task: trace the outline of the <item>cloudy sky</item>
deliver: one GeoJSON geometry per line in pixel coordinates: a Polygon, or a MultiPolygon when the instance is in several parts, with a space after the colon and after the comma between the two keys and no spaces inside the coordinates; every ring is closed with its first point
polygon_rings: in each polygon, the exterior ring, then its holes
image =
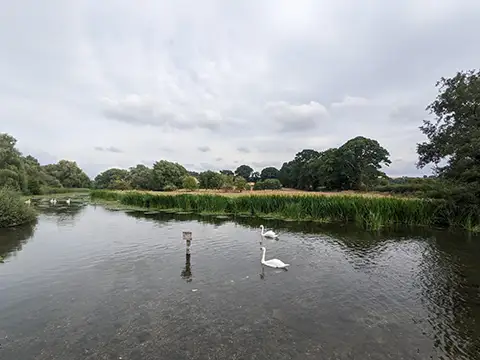
{"type": "Polygon", "coordinates": [[[182,163],[190,170],[234,168],[245,162],[259,170],[266,166],[279,166],[304,148],[324,149],[340,145],[350,138],[359,135],[376,139],[390,151],[393,164],[385,171],[392,176],[429,173],[415,169],[416,143],[424,139],[417,126],[429,115],[423,110],[436,96],[435,82],[442,76],[453,76],[456,71],[479,67],[480,47],[476,45],[480,28],[480,1],[444,0],[361,1],[355,0],[247,0],[243,1],[213,0],[191,1],[175,0],[17,0],[3,3],[0,17],[0,132],[8,132],[17,138],[20,150],[35,156],[43,163],[66,159],[75,160],[92,176],[109,167],[123,167],[165,159],[182,163]]]}

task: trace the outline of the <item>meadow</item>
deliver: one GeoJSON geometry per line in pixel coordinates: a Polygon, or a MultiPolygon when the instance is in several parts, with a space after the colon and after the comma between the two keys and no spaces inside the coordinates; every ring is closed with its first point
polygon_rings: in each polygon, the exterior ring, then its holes
{"type": "Polygon", "coordinates": [[[340,222],[354,222],[367,229],[377,230],[386,227],[401,225],[408,225],[454,227],[459,227],[474,231],[478,230],[478,224],[472,216],[459,212],[455,214],[445,201],[434,199],[425,199],[385,196],[376,194],[340,193],[318,193],[295,191],[247,191],[240,193],[227,193],[208,191],[184,192],[120,191],[94,190],[90,193],[92,200],[113,201],[125,206],[171,212],[189,212],[209,215],[252,216],[297,221],[340,222]]]}

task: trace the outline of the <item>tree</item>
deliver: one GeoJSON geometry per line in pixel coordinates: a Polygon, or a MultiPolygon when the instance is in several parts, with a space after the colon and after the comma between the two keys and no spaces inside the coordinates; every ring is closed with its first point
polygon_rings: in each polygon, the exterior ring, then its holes
{"type": "Polygon", "coordinates": [[[282,188],[282,186],[281,182],[277,179],[268,179],[257,182],[254,186],[254,190],[277,190],[282,188]]]}
{"type": "Polygon", "coordinates": [[[91,186],[91,181],[84,171],[79,167],[75,161],[61,160],[56,164],[50,164],[43,167],[46,172],[57,179],[61,183],[63,187],[70,188],[87,188],[91,186]]]}
{"type": "MultiPolygon", "coordinates": [[[[229,191],[234,189],[234,176],[231,175],[221,174],[222,178],[222,189],[226,190],[224,191],[229,191]]],[[[240,176],[239,178],[241,178],[240,176]]]]}
{"type": "Polygon", "coordinates": [[[253,172],[253,170],[250,166],[246,165],[240,165],[235,171],[235,176],[240,176],[247,180],[249,179],[253,172]]]}
{"type": "Polygon", "coordinates": [[[308,163],[318,157],[320,153],[312,149],[304,149],[296,154],[294,159],[291,161],[283,164],[281,169],[280,169],[278,177],[284,187],[287,187],[301,189],[310,189],[310,179],[307,172],[305,168],[308,163]]]}
{"type": "Polygon", "coordinates": [[[230,170],[221,170],[220,173],[226,175],[234,176],[234,172],[230,170]]]}
{"type": "Polygon", "coordinates": [[[436,83],[439,93],[436,98],[426,109],[435,116],[435,120],[424,120],[420,129],[428,140],[417,145],[417,150],[419,157],[417,167],[422,168],[429,164],[434,164],[435,172],[442,178],[465,184],[478,184],[480,177],[480,71],[471,70],[464,72],[459,72],[451,78],[442,78],[436,83]],[[446,165],[439,166],[442,160],[446,165]]]}
{"type": "Polygon", "coordinates": [[[168,187],[170,189],[174,187],[179,189],[182,185],[183,179],[188,174],[186,169],[182,165],[164,160],[156,161],[153,166],[152,187],[153,190],[164,190],[168,187]]]}
{"type": "Polygon", "coordinates": [[[0,133],[0,186],[9,186],[14,189],[24,192],[27,192],[27,178],[24,165],[20,151],[15,148],[17,139],[6,133],[0,133]]]}
{"type": "Polygon", "coordinates": [[[121,187],[125,187],[125,183],[128,182],[129,175],[129,171],[124,169],[115,168],[111,168],[97,175],[94,180],[94,187],[98,189],[118,189],[121,187]]]}
{"type": "Polygon", "coordinates": [[[272,179],[278,179],[279,175],[279,171],[277,168],[273,167],[265,167],[261,172],[260,176],[261,180],[272,179]]]}
{"type": "Polygon", "coordinates": [[[188,190],[191,191],[198,189],[198,183],[196,178],[192,176],[185,176],[183,180],[183,188],[188,190]]]}
{"type": "Polygon", "coordinates": [[[338,150],[338,154],[340,163],[340,167],[344,171],[344,175],[348,178],[349,188],[356,190],[362,190],[366,187],[376,184],[380,176],[385,174],[379,171],[383,165],[387,166],[392,163],[389,159],[389,152],[378,143],[378,141],[360,136],[358,136],[344,143],[338,150]]]}
{"type": "Polygon", "coordinates": [[[200,188],[207,189],[219,189],[222,187],[224,180],[223,175],[218,172],[210,171],[212,170],[208,170],[199,174],[199,176],[200,188]]]}
{"type": "Polygon", "coordinates": [[[261,180],[261,177],[259,172],[255,171],[251,174],[251,175],[249,179],[246,179],[250,182],[256,182],[261,180]]]}
{"type": "Polygon", "coordinates": [[[234,181],[234,186],[236,190],[242,191],[246,189],[247,187],[247,182],[244,178],[239,176],[240,177],[236,177],[234,181]]]}
{"type": "Polygon", "coordinates": [[[153,188],[153,170],[143,164],[139,164],[134,167],[130,167],[128,176],[131,187],[135,189],[150,190],[153,188]]]}

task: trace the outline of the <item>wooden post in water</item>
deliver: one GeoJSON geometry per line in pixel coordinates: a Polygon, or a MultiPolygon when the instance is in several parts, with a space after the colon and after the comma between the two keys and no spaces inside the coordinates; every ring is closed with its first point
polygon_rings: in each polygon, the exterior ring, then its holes
{"type": "Polygon", "coordinates": [[[182,272],[182,278],[184,278],[187,282],[191,282],[192,278],[191,270],[191,266],[190,259],[191,259],[190,248],[192,237],[192,232],[185,232],[184,230],[183,234],[183,238],[186,243],[186,262],[184,270],[182,272]]]}

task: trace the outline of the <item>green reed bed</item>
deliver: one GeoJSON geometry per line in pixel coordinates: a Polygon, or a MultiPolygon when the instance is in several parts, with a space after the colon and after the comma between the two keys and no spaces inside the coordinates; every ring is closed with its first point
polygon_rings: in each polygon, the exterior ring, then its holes
{"type": "Polygon", "coordinates": [[[384,226],[403,225],[418,225],[459,226],[466,227],[468,218],[468,227],[472,228],[479,224],[471,218],[459,213],[453,213],[444,201],[406,198],[347,196],[326,196],[316,195],[312,196],[280,195],[249,195],[234,197],[206,194],[183,194],[153,193],[130,191],[120,192],[97,190],[91,193],[92,199],[115,200],[124,205],[155,209],[179,209],[190,212],[201,213],[243,215],[248,214],[252,216],[279,218],[289,220],[308,220],[324,222],[332,221],[349,222],[355,222],[368,229],[379,229],[384,226]]]}

